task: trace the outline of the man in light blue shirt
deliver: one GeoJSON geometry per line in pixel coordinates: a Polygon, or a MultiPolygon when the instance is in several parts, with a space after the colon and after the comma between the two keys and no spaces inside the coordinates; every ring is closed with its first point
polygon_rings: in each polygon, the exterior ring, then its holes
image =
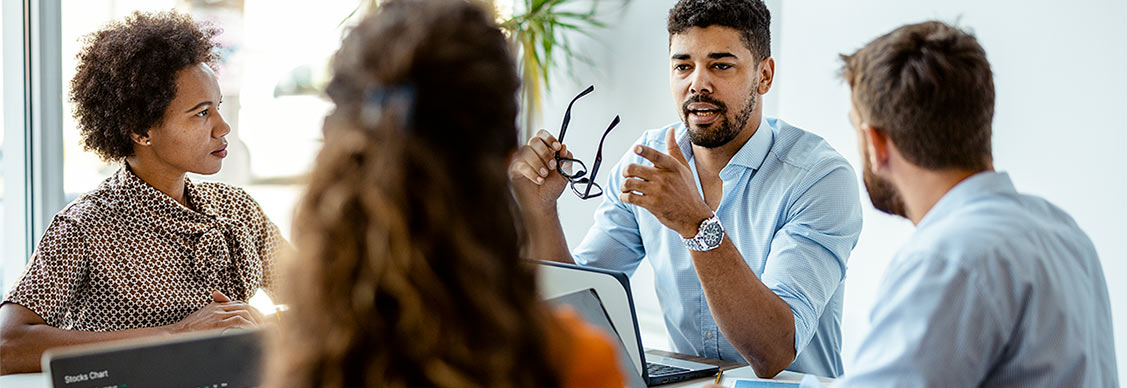
{"type": "Polygon", "coordinates": [[[872,329],[860,346],[851,370],[834,386],[895,387],[1113,387],[1118,385],[1109,298],[1099,258],[1091,241],[1068,214],[1041,198],[1017,193],[1008,175],[993,171],[990,139],[994,97],[992,74],[984,51],[973,36],[938,21],[900,27],[845,58],[843,76],[852,88],[853,106],[850,117],[859,134],[864,160],[864,180],[875,208],[910,219],[916,226],[915,233],[890,263],[870,317],[872,329]]]}
{"type": "MultiPolygon", "coordinates": [[[[776,119],[764,118],[759,98],[771,88],[775,64],[769,53],[769,14],[760,0],[681,1],[670,11],[670,84],[683,122],[647,132],[610,172],[594,225],[572,256],[564,240],[555,202],[569,183],[557,157],[571,157],[565,146],[543,130],[518,152],[510,169],[514,190],[529,230],[531,257],[567,261],[632,273],[644,258],[654,267],[656,287],[673,345],[680,352],[750,364],[759,376],[773,376],[785,369],[833,377],[842,373],[840,323],[846,262],[861,230],[861,216],[856,178],[849,164],[821,138],[776,119]]],[[[590,184],[573,175],[576,189],[590,184]]]]}

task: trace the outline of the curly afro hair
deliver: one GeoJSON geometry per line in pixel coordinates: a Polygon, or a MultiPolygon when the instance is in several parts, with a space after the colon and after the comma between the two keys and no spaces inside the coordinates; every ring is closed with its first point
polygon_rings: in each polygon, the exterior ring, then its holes
{"type": "Polygon", "coordinates": [[[741,37],[746,47],[760,60],[770,57],[770,13],[762,0],[680,0],[670,11],[667,23],[667,29],[671,40],[673,35],[681,33],[692,27],[704,28],[715,25],[732,28],[741,32],[741,37]]]}
{"type": "Polygon", "coordinates": [[[164,114],[177,92],[175,77],[178,71],[198,63],[214,64],[218,57],[216,52],[218,47],[213,38],[221,32],[218,28],[197,23],[185,14],[170,11],[157,13],[136,12],[121,21],[111,23],[104,28],[83,38],[84,47],[77,57],[79,64],[71,85],[70,99],[75,103],[74,115],[77,120],[85,150],[94,152],[105,161],[123,160],[133,154],[131,134],[146,134],[149,129],[160,124],[164,114]]]}

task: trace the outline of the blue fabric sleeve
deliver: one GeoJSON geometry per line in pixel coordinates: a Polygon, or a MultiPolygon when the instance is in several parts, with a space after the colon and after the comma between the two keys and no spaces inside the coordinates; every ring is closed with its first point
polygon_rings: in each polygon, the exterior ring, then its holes
{"type": "Polygon", "coordinates": [[[632,151],[633,145],[612,169],[608,171],[602,202],[594,214],[594,223],[579,246],[572,253],[577,264],[586,265],[623,272],[631,276],[645,256],[645,252],[638,223],[635,217],[635,206],[624,203],[619,199],[620,189],[624,179],[621,171],[628,165],[635,162],[635,155],[632,151]]]}
{"type": "Polygon", "coordinates": [[[795,191],[802,193],[793,203],[787,215],[788,221],[775,233],[761,279],[763,283],[787,303],[794,314],[796,357],[812,339],[818,329],[820,318],[831,298],[844,279],[848,257],[856,242],[861,230],[861,211],[856,178],[851,168],[843,162],[810,174],[808,189],[795,191]]]}

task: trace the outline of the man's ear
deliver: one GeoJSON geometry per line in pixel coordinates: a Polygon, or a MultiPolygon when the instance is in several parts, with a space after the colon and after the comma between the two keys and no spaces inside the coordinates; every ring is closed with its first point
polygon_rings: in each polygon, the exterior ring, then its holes
{"type": "Polygon", "coordinates": [[[866,122],[861,124],[861,130],[864,140],[869,160],[869,164],[874,174],[888,167],[890,154],[891,141],[886,132],[866,122]]]}
{"type": "Polygon", "coordinates": [[[759,83],[757,86],[757,92],[761,95],[767,94],[773,84],[773,78],[775,70],[775,63],[772,57],[768,57],[761,61],[759,65],[759,83]]]}

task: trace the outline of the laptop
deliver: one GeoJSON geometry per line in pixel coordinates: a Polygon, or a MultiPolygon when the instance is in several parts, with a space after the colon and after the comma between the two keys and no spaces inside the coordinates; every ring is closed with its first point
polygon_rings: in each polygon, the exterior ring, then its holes
{"type": "Polygon", "coordinates": [[[587,289],[548,299],[549,304],[556,306],[568,306],[578,313],[583,320],[605,332],[612,342],[616,351],[616,357],[619,362],[619,369],[625,373],[626,387],[633,388],[646,388],[648,384],[631,361],[627,351],[604,308],[595,289],[587,289]]]}
{"type": "MultiPolygon", "coordinates": [[[[631,360],[631,364],[647,385],[653,386],[715,375],[720,370],[717,366],[660,356],[652,354],[646,355],[642,344],[628,278],[625,274],[620,272],[553,262],[539,262],[538,273],[541,295],[550,299],[593,289],[604,315],[609,318],[615,333],[623,344],[631,360]]],[[[597,326],[597,322],[590,322],[597,326]]]]}
{"type": "Polygon", "coordinates": [[[214,331],[156,340],[148,339],[129,340],[110,343],[78,346],[48,351],[43,357],[43,368],[54,388],[157,387],[202,388],[258,388],[261,380],[263,335],[259,330],[229,330],[224,332],[214,331]]]}

